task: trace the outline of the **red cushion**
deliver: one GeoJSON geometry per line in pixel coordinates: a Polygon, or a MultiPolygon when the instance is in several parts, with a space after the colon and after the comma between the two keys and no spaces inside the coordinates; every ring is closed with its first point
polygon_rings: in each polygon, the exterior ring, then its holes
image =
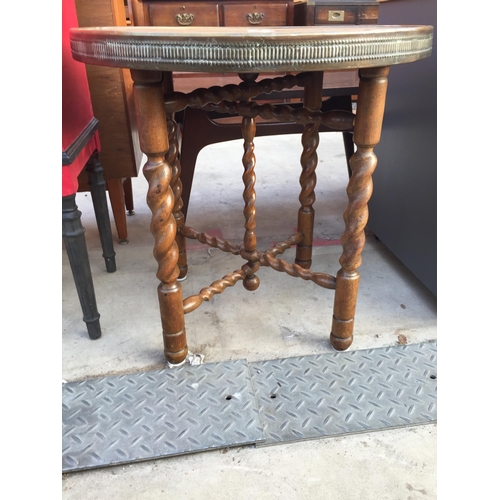
{"type": "MultiPolygon", "coordinates": [[[[85,65],[74,60],[71,54],[69,35],[69,28],[78,27],[78,22],[74,0],[63,0],[62,5],[62,151],[66,150],[80,135],[94,117],[85,65]]],[[[63,196],[76,193],[78,186],[77,177],[90,156],[96,149],[100,149],[99,139],[96,132],[71,165],[63,166],[63,180],[62,184],[63,196]]]]}

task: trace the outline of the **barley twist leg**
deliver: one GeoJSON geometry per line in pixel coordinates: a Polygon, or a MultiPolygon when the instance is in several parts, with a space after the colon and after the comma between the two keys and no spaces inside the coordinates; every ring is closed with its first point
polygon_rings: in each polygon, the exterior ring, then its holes
{"type": "MultiPolygon", "coordinates": [[[[303,238],[296,248],[296,254],[295,263],[308,270],[311,266],[312,260],[312,251],[314,224],[314,210],[313,205],[315,200],[316,170],[318,159],[316,151],[319,144],[319,124],[305,124],[302,136],[302,141],[303,151],[301,157],[302,172],[300,178],[301,192],[299,196],[301,207],[298,213],[298,231],[303,234],[303,238]]],[[[322,92],[323,72],[314,72],[304,90],[304,107],[312,111],[321,109],[322,97],[322,92]]]]}
{"type": "MultiPolygon", "coordinates": [[[[256,124],[254,118],[244,117],[242,120],[242,133],[244,141],[244,153],[242,161],[244,166],[243,181],[245,186],[243,196],[245,204],[244,210],[245,224],[245,233],[243,243],[244,249],[249,252],[256,250],[257,244],[257,238],[255,233],[256,223],[256,215],[255,202],[256,198],[255,185],[256,177],[255,170],[254,140],[256,132],[256,124]]],[[[256,261],[249,261],[242,267],[246,275],[243,281],[243,285],[247,290],[252,291],[256,290],[260,284],[260,280],[255,274],[261,265],[256,261]]],[[[240,75],[241,78],[248,82],[256,79],[258,75],[254,74],[240,75]]]]}
{"type": "Polygon", "coordinates": [[[185,218],[182,210],[183,206],[182,193],[183,188],[180,176],[181,174],[181,164],[179,158],[179,151],[180,131],[178,126],[174,119],[174,115],[170,113],[167,116],[167,126],[169,145],[169,149],[166,156],[166,160],[172,169],[172,177],[170,183],[174,196],[174,206],[173,213],[177,228],[176,240],[179,251],[178,264],[180,273],[178,279],[181,281],[185,279],[187,275],[188,269],[185,237],[181,234],[180,230],[185,224],[185,218]]]}
{"type": "Polygon", "coordinates": [[[177,281],[179,274],[178,262],[179,252],[176,241],[177,225],[173,214],[175,203],[175,197],[171,186],[172,168],[164,159],[169,147],[160,72],[132,70],[131,74],[134,81],[134,96],[141,149],[148,158],[143,170],[149,185],[147,196],[147,202],[152,214],[150,229],[155,239],[154,256],[158,263],[157,277],[160,281],[158,292],[164,344],[164,353],[168,362],[175,364],[185,361],[188,351],[184,322],[182,287],[177,281]]]}
{"type": "Polygon", "coordinates": [[[372,193],[372,175],[378,162],[372,148],[379,142],[381,133],[389,68],[372,68],[359,70],[360,82],[354,130],[354,139],[357,149],[350,161],[352,174],[347,187],[348,205],[344,214],[345,230],[341,238],[343,252],[339,260],[342,267],[337,274],[332,326],[330,341],[336,350],[346,350],[352,343],[355,311],[357,298],[359,279],[358,269],[362,261],[361,254],[365,241],[364,229],[368,219],[368,202],[372,193]]]}

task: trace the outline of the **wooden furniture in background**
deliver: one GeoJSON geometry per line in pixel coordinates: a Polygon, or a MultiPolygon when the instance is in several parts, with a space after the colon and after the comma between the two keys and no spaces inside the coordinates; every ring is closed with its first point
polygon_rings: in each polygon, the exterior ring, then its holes
{"type": "MultiPolygon", "coordinates": [[[[183,195],[183,204],[182,211],[186,217],[197,157],[200,151],[208,145],[242,138],[241,123],[231,116],[188,107],[177,119],[181,123],[183,138],[181,152],[183,195]]],[[[355,71],[344,71],[334,73],[326,72],[324,77],[323,95],[325,99],[322,103],[321,109],[326,112],[333,109],[352,110],[352,96],[357,93],[359,80],[355,71]]],[[[256,137],[289,134],[299,134],[303,132],[303,125],[291,122],[285,122],[278,120],[262,120],[257,116],[256,137]]],[[[206,77],[190,78],[175,78],[175,89],[186,93],[190,88],[209,87],[215,85],[226,85],[230,83],[238,83],[238,77],[229,75],[219,76],[211,75],[206,77]]],[[[300,107],[304,97],[302,89],[274,92],[271,96],[258,96],[254,99],[259,102],[268,101],[276,104],[280,102],[295,107],[300,107]]],[[[354,152],[351,132],[343,132],[343,137],[347,168],[349,169],[348,161],[354,152]]],[[[320,132],[331,131],[326,126],[320,126],[320,132]]]]}
{"type": "MultiPolygon", "coordinates": [[[[187,28],[198,26],[240,26],[244,27],[305,25],[310,24],[339,24],[338,20],[323,22],[322,15],[315,16],[315,6],[301,0],[295,2],[288,0],[260,0],[256,2],[226,0],[192,1],[183,2],[159,0],[130,0],[131,24],[138,26],[183,26],[187,28]]],[[[185,135],[181,149],[183,201],[182,213],[187,217],[189,203],[197,156],[202,149],[211,144],[241,138],[241,127],[229,117],[189,107],[175,117],[185,135]]],[[[327,111],[333,109],[352,110],[352,100],[357,92],[358,78],[355,69],[327,74],[324,80],[322,110],[327,111]]],[[[372,24],[377,22],[377,2],[354,0],[350,2],[330,0],[318,8],[318,12],[323,12],[322,8],[333,9],[335,13],[342,13],[341,24],[372,24]],[[345,17],[340,9],[349,12],[345,17]]],[[[178,72],[171,75],[164,75],[164,87],[166,91],[205,86],[224,85],[238,80],[235,75],[198,74],[178,72]]],[[[256,136],[302,133],[302,126],[294,123],[285,123],[278,120],[268,121],[261,125],[259,121],[256,136]]],[[[267,99],[271,102],[295,102],[294,106],[301,106],[303,95],[302,89],[293,91],[287,90],[267,97],[257,96],[257,100],[267,99]]],[[[347,163],[354,152],[352,135],[346,131],[343,135],[347,163]]]]}
{"type": "Polygon", "coordinates": [[[318,25],[323,25],[366,24],[377,24],[378,18],[378,2],[371,0],[321,0],[305,1],[299,0],[295,5],[295,25],[305,25],[309,26],[318,25]]]}
{"type": "Polygon", "coordinates": [[[316,27],[249,29],[194,28],[190,29],[145,27],[103,30],[71,30],[73,56],[83,63],[131,68],[141,145],[148,159],[143,170],[150,186],[147,202],[152,212],[151,230],[155,239],[154,255],[158,263],[158,289],[165,355],[168,362],[175,364],[183,363],[188,353],[184,315],[193,311],[205,301],[241,280],[246,290],[255,291],[259,285],[258,270],[261,265],[313,282],[335,292],[330,340],[334,348],[345,351],[352,342],[362,252],[365,240],[364,229],[368,220],[368,203],[372,190],[372,175],[378,163],[373,148],[380,140],[390,65],[414,62],[431,54],[433,28],[429,26],[346,26],[334,28],[316,27]],[[180,173],[181,165],[175,145],[176,129],[174,115],[187,107],[205,107],[242,116],[245,233],[242,244],[236,245],[186,226],[182,212],[180,173]],[[279,118],[304,125],[300,203],[297,233],[265,252],[257,250],[255,197],[254,144],[256,116],[279,118]],[[339,260],[341,267],[336,276],[310,271],[313,235],[315,173],[320,123],[338,131],[353,131],[356,151],[350,160],[352,173],[347,186],[348,204],[344,213],[345,229],[341,239],[343,251],[339,260]],[[187,264],[185,241],[187,237],[240,256],[246,261],[239,270],[228,274],[191,297],[184,298],[179,277],[187,264]],[[359,68],[360,80],[356,115],[348,111],[321,112],[323,72],[359,68]],[[243,81],[239,86],[229,86],[219,89],[198,89],[187,94],[176,92],[164,93],[162,73],[174,71],[238,73],[243,81]],[[250,102],[255,96],[297,86],[304,88],[304,107],[300,109],[250,102]],[[295,264],[275,258],[293,245],[297,246],[295,264]],[[258,81],[258,73],[263,71],[281,74],[293,71],[299,74],[258,81]]]}
{"type": "Polygon", "coordinates": [[[176,0],[130,0],[135,25],[150,26],[188,26],[192,27],[203,26],[280,26],[293,25],[294,15],[294,0],[260,0],[253,2],[246,0],[188,0],[180,2],[176,0]]]}
{"type": "MultiPolygon", "coordinates": [[[[129,70],[123,69],[89,66],[87,70],[88,80],[94,113],[100,124],[101,151],[100,156],[120,244],[128,242],[126,212],[133,214],[132,178],[137,177],[142,158],[138,141],[137,129],[132,94],[132,83],[129,70]]],[[[75,0],[79,27],[118,26],[127,26],[126,8],[123,0],[75,0]]],[[[87,191],[89,187],[85,176],[80,176],[79,191],[87,191]]]]}
{"type": "MultiPolygon", "coordinates": [[[[138,26],[182,26],[188,28],[200,26],[291,26],[294,22],[294,0],[260,0],[256,3],[245,0],[189,0],[185,2],[158,0],[130,0],[131,24],[138,26]]],[[[202,148],[214,143],[227,141],[241,137],[241,127],[237,124],[213,120],[211,115],[199,109],[189,108],[176,116],[176,120],[180,127],[179,134],[186,129],[185,138],[182,142],[181,159],[182,165],[183,202],[182,213],[187,217],[191,190],[197,157],[202,148]]],[[[182,89],[186,85],[191,88],[198,86],[210,86],[230,83],[235,75],[214,75],[186,73],[181,72],[173,75],[164,75],[164,87],[167,91],[173,88],[182,89]],[[193,78],[206,80],[203,84],[188,81],[193,78]]],[[[302,128],[288,124],[270,124],[266,127],[259,127],[257,135],[270,135],[286,133],[285,129],[289,129],[290,133],[300,133],[302,128]]]]}
{"type": "MultiPolygon", "coordinates": [[[[378,2],[366,0],[354,0],[346,1],[326,0],[313,2],[286,0],[260,0],[254,3],[243,0],[214,0],[204,1],[188,0],[184,2],[160,0],[75,0],[80,27],[109,26],[125,26],[130,23],[138,25],[191,26],[263,26],[330,24],[354,24],[377,23],[378,2]]],[[[100,121],[100,132],[102,145],[101,159],[120,244],[128,241],[126,213],[133,214],[132,178],[137,177],[142,157],[138,141],[136,122],[132,101],[130,72],[126,69],[100,68],[88,68],[89,82],[95,114],[100,121]]],[[[201,148],[213,143],[228,140],[238,134],[233,127],[220,125],[198,110],[188,109],[185,114],[186,121],[178,117],[181,123],[189,121],[188,128],[193,127],[201,131],[199,143],[188,144],[184,151],[185,168],[183,173],[185,205],[183,211],[187,213],[191,184],[197,156],[201,148]]],[[[326,96],[329,88],[357,88],[357,72],[351,72],[350,78],[352,85],[345,82],[333,83],[326,87],[326,96]]],[[[347,92],[340,94],[336,91],[336,104],[343,109],[349,106],[347,92]]],[[[259,128],[258,135],[272,135],[273,129],[284,134],[283,128],[277,129],[272,126],[259,128]]],[[[85,176],[80,176],[79,192],[90,189],[85,176]]],[[[344,136],[347,159],[352,151],[352,140],[344,136]]],[[[289,129],[294,134],[296,128],[293,124],[289,129]]],[[[178,73],[176,79],[183,75],[178,73]]]]}
{"type": "Polygon", "coordinates": [[[91,340],[101,337],[100,316],[98,310],[83,228],[81,222],[81,213],[77,208],[75,200],[78,187],[78,176],[82,174],[88,176],[88,182],[92,197],[107,272],[116,272],[116,265],[102,168],[99,162],[99,147],[98,122],[94,116],[86,74],[85,66],[72,59],[69,37],[69,29],[78,26],[74,0],[63,0],[62,11],[62,234],[71,268],[88,333],[91,340]]]}

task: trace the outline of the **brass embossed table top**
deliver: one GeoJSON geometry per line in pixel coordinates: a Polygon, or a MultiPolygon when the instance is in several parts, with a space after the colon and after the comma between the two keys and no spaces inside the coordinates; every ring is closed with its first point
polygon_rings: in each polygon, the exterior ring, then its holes
{"type": "Polygon", "coordinates": [[[147,201],[152,213],[151,230],[155,238],[154,255],[158,263],[158,290],[165,357],[170,364],[184,363],[188,353],[184,316],[196,309],[204,302],[240,281],[247,290],[254,291],[260,286],[257,272],[260,266],[268,266],[289,276],[311,281],[335,292],[330,340],[335,349],[344,350],[352,344],[362,251],[365,243],[364,229],[368,220],[368,203],[373,189],[372,175],[378,161],[373,149],[380,139],[390,66],[417,61],[430,55],[432,48],[433,28],[429,26],[344,25],[340,26],[283,27],[277,28],[209,27],[203,28],[125,27],[73,29],[70,34],[73,57],[84,63],[130,69],[134,85],[134,98],[141,149],[148,158],[143,170],[149,184],[147,201]],[[243,212],[245,220],[243,241],[238,245],[185,225],[182,196],[180,141],[180,133],[174,114],[189,107],[242,116],[243,162],[243,212]],[[255,200],[256,162],[254,147],[256,117],[293,122],[303,125],[299,205],[296,233],[265,251],[258,250],[255,200]],[[335,276],[311,270],[317,157],[320,125],[336,131],[352,133],[356,149],[349,161],[350,176],[347,188],[348,203],[344,213],[345,229],[341,239],[343,251],[339,261],[341,267],[335,276]],[[202,289],[199,294],[184,298],[181,281],[187,277],[188,266],[185,238],[191,238],[218,249],[241,256],[246,262],[238,269],[202,289]],[[356,113],[344,110],[321,111],[323,80],[323,71],[359,69],[359,86],[356,113]],[[241,83],[183,93],[174,91],[171,75],[173,71],[222,73],[231,72],[240,74],[241,83]],[[304,87],[304,99],[302,108],[255,102],[254,97],[295,87],[304,87]],[[278,257],[292,246],[296,247],[294,264],[278,257]],[[288,74],[259,80],[259,72],[288,74]]]}
{"type": "Polygon", "coordinates": [[[140,69],[152,69],[174,71],[245,72],[268,71],[321,71],[335,69],[348,69],[408,63],[429,56],[432,46],[433,28],[429,26],[403,26],[356,25],[350,26],[278,27],[274,28],[210,27],[185,28],[179,27],[126,27],[73,29],[71,33],[72,50],[75,59],[92,64],[140,69]]]}

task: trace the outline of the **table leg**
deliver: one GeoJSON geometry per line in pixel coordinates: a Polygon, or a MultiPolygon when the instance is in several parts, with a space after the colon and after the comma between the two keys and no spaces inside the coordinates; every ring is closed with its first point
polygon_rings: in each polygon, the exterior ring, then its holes
{"type": "Polygon", "coordinates": [[[161,81],[162,77],[161,72],[132,70],[131,75],[134,82],[134,97],[141,150],[148,157],[143,172],[149,184],[147,203],[152,212],[151,231],[155,239],[154,256],[158,263],[157,277],[161,281],[158,290],[165,356],[168,362],[175,364],[185,361],[188,351],[184,320],[182,286],[177,280],[180,273],[178,265],[179,251],[176,241],[177,225],[173,214],[175,202],[175,197],[171,186],[172,168],[164,158],[169,149],[167,125],[161,81]]]}
{"type": "MultiPolygon", "coordinates": [[[[173,213],[177,226],[177,230],[176,241],[178,246],[179,252],[178,264],[180,273],[177,280],[183,281],[187,276],[188,268],[185,237],[179,231],[185,224],[186,211],[183,210],[184,204],[184,199],[183,195],[184,189],[180,156],[181,130],[175,118],[176,112],[166,112],[169,149],[166,156],[167,163],[172,167],[172,176],[170,184],[174,194],[174,206],[173,213]]],[[[172,72],[162,72],[162,90],[164,95],[169,94],[174,91],[174,85],[172,72]]],[[[189,200],[189,192],[187,198],[189,200]]]]}
{"type": "MultiPolygon", "coordinates": [[[[302,141],[303,151],[301,157],[302,172],[300,178],[301,192],[299,196],[299,200],[301,204],[298,214],[298,232],[303,233],[303,238],[297,245],[295,263],[308,270],[311,266],[312,260],[312,250],[314,226],[314,210],[313,205],[315,201],[316,170],[318,159],[316,152],[319,144],[319,124],[305,124],[302,136],[302,141]]],[[[321,109],[322,101],[323,72],[315,72],[311,74],[311,81],[304,87],[304,107],[312,111],[321,109]]]]}
{"type": "Polygon", "coordinates": [[[373,190],[372,176],[377,164],[377,159],[373,151],[374,146],[379,142],[381,133],[389,67],[363,69],[359,71],[360,80],[357,109],[354,130],[354,141],[357,150],[350,160],[352,175],[347,186],[348,206],[344,214],[345,230],[341,238],[343,252],[339,260],[342,267],[337,274],[332,326],[330,341],[336,350],[345,350],[352,344],[354,319],[359,279],[358,269],[362,261],[361,255],[365,242],[364,229],[368,220],[368,202],[373,190]]]}
{"type": "Polygon", "coordinates": [[[179,157],[179,148],[180,132],[173,113],[167,115],[167,125],[169,145],[169,150],[167,154],[167,162],[171,165],[172,171],[171,185],[174,195],[174,206],[173,213],[177,228],[176,240],[179,250],[179,255],[178,264],[180,272],[178,279],[183,281],[187,276],[188,268],[185,237],[179,231],[185,224],[185,217],[182,210],[183,206],[182,191],[183,193],[183,185],[181,179],[181,165],[179,157]]]}
{"type": "MultiPolygon", "coordinates": [[[[257,247],[257,237],[255,233],[256,223],[256,210],[255,206],[256,196],[255,186],[256,180],[255,167],[256,161],[254,153],[254,141],[256,133],[256,122],[254,118],[247,117],[243,117],[242,122],[242,134],[244,142],[244,153],[242,159],[244,170],[242,178],[244,185],[243,199],[245,203],[244,207],[245,229],[243,244],[246,251],[251,252],[255,251],[257,247]]],[[[260,278],[255,274],[259,269],[260,263],[248,261],[242,268],[246,275],[243,281],[244,288],[250,291],[254,291],[260,286],[260,278]]],[[[240,78],[244,81],[249,83],[257,80],[258,74],[239,74],[240,78]]]]}

